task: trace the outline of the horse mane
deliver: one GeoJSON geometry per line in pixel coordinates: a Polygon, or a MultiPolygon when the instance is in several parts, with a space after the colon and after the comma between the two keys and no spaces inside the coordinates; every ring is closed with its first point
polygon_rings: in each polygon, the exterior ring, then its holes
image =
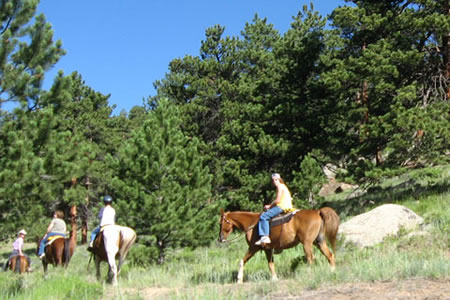
{"type": "Polygon", "coordinates": [[[236,211],[232,212],[229,212],[226,214],[227,218],[231,220],[236,228],[242,231],[246,231],[247,230],[252,226],[256,225],[258,221],[261,214],[261,213],[252,212],[246,211],[236,211]]]}

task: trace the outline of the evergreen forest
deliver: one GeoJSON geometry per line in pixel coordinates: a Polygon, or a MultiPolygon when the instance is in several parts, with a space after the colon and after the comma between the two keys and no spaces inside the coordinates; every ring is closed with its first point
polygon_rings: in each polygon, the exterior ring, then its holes
{"type": "Polygon", "coordinates": [[[317,208],[324,204],[318,190],[327,181],[322,168],[333,165],[338,180],[367,189],[384,179],[400,175],[408,170],[448,164],[450,160],[450,12],[448,0],[349,1],[326,16],[321,16],[312,5],[301,7],[293,15],[291,27],[283,34],[265,19],[257,15],[245,25],[239,36],[227,36],[222,25],[206,28],[198,56],[189,55],[169,61],[166,76],[155,82],[156,95],[148,97],[143,105],[115,115],[109,97],[86,85],[81,74],[59,72],[48,90],[42,88],[46,74],[66,53],[61,40],[54,40],[53,29],[44,14],[37,14],[38,0],[3,0],[0,6],[0,241],[12,239],[20,228],[26,228],[30,236],[43,235],[54,210],[76,208],[81,230],[81,243],[85,243],[97,219],[104,194],[113,196],[119,224],[131,227],[137,232],[139,246],[149,263],[163,264],[170,249],[206,246],[216,239],[220,209],[259,211],[275,197],[269,174],[279,172],[293,193],[295,206],[299,208],[317,208]],[[1,109],[6,103],[14,103],[14,110],[1,109]]]}

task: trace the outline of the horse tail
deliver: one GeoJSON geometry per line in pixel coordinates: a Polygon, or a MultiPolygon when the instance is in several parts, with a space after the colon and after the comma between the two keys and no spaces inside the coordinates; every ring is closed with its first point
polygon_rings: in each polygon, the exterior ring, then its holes
{"type": "Polygon", "coordinates": [[[131,247],[134,243],[137,237],[137,236],[134,230],[128,227],[126,227],[122,226],[120,232],[120,245],[121,245],[119,250],[122,258],[124,260],[127,254],[131,247]]]}
{"type": "Polygon", "coordinates": [[[18,254],[15,259],[15,265],[14,272],[19,273],[21,273],[20,267],[21,269],[21,258],[18,254]]]}
{"type": "Polygon", "coordinates": [[[319,212],[321,217],[324,223],[324,230],[326,238],[327,238],[331,245],[333,250],[333,253],[336,254],[336,239],[340,222],[340,219],[338,215],[335,210],[329,207],[324,207],[319,210],[319,212]]]}
{"type": "Polygon", "coordinates": [[[67,267],[69,263],[71,258],[70,253],[70,239],[65,238],[64,243],[64,263],[64,267],[67,267]]]}

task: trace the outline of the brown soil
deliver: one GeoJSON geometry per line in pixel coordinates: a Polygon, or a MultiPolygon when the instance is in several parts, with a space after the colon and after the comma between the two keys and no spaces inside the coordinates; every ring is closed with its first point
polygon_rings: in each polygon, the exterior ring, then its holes
{"type": "MultiPolygon", "coordinates": [[[[330,287],[311,290],[304,289],[295,294],[284,292],[273,292],[262,297],[257,295],[253,298],[265,299],[312,300],[351,300],[355,299],[374,300],[394,300],[450,300],[450,278],[434,280],[426,279],[410,279],[398,281],[365,283],[349,283],[341,284],[330,287]]],[[[137,296],[141,299],[166,299],[175,295],[182,296],[184,293],[182,289],[174,289],[166,288],[151,287],[138,290],[132,289],[121,290],[121,297],[128,296],[132,298],[137,296]]],[[[240,289],[249,289],[252,284],[246,283],[242,285],[227,285],[221,286],[226,290],[239,288],[240,289]]],[[[109,300],[117,296],[110,292],[105,295],[109,300]]],[[[280,280],[277,284],[280,288],[286,283],[280,280]]],[[[195,289],[204,289],[209,290],[207,286],[203,287],[198,287],[195,289]]],[[[188,296],[190,291],[185,291],[188,296]]]]}
{"type": "Polygon", "coordinates": [[[267,296],[270,299],[293,299],[297,300],[306,299],[348,300],[353,299],[371,299],[375,300],[388,299],[404,300],[417,299],[429,300],[434,299],[441,299],[450,300],[450,278],[448,279],[435,280],[423,279],[411,279],[393,282],[356,283],[350,283],[342,284],[327,288],[320,288],[316,290],[304,290],[298,295],[290,295],[276,294],[267,296]]]}

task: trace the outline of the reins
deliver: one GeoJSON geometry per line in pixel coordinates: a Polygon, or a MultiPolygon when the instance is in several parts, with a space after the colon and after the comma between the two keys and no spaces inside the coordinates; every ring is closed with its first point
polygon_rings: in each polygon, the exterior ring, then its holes
{"type": "MultiPolygon", "coordinates": [[[[241,234],[236,237],[232,239],[228,240],[224,240],[223,243],[229,243],[234,242],[243,238],[246,235],[241,235],[241,234]]],[[[243,231],[244,234],[251,230],[255,227],[257,223],[249,227],[243,231]]],[[[233,226],[235,225],[223,215],[223,220],[229,224],[231,224],[233,226]]]]}

